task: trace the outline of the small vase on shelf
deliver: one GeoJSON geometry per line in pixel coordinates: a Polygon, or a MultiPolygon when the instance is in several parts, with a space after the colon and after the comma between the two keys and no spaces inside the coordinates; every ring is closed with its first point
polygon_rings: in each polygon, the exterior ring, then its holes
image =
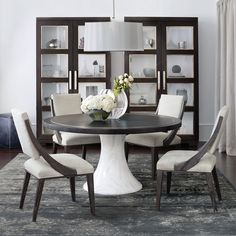
{"type": "Polygon", "coordinates": [[[146,105],[147,103],[146,97],[145,99],[144,96],[141,96],[139,100],[139,104],[142,105],[146,105]]]}

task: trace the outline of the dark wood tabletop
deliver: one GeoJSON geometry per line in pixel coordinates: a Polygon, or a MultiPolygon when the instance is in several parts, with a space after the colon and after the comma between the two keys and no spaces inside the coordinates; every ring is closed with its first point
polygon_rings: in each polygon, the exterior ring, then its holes
{"type": "Polygon", "coordinates": [[[165,116],[154,115],[136,114],[126,114],[119,119],[108,119],[104,121],[92,121],[88,115],[84,114],[75,114],[73,115],[67,115],[51,117],[44,120],[44,126],[50,129],[55,130],[67,132],[79,133],[98,134],[129,134],[136,133],[159,132],[163,132],[177,128],[181,126],[181,119],[165,116]]]}

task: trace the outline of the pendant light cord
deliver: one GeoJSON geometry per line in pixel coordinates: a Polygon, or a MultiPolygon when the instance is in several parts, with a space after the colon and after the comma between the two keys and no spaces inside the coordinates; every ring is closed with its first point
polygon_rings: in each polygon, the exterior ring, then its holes
{"type": "Polygon", "coordinates": [[[113,14],[112,19],[115,19],[115,0],[113,0],[113,14]]]}

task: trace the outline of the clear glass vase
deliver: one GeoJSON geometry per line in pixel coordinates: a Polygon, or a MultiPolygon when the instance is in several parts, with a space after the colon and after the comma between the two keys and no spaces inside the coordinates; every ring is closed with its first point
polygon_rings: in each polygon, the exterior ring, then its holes
{"type": "Polygon", "coordinates": [[[126,94],[124,90],[121,90],[121,93],[116,96],[114,94],[112,90],[110,89],[104,89],[100,91],[100,94],[107,94],[111,96],[116,99],[117,107],[113,109],[110,116],[108,117],[111,119],[118,119],[124,115],[128,107],[128,99],[126,94]]]}

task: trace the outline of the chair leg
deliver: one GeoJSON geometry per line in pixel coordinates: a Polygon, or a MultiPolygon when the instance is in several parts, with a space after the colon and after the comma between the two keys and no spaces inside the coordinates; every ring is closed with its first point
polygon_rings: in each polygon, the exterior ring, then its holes
{"type": "Polygon", "coordinates": [[[87,150],[86,145],[82,145],[82,157],[85,161],[86,159],[86,154],[87,150]]]}
{"type": "Polygon", "coordinates": [[[72,201],[75,202],[76,201],[75,188],[75,177],[71,177],[69,178],[70,182],[70,186],[72,201]]]}
{"type": "Polygon", "coordinates": [[[36,193],[36,197],[34,207],[33,213],[33,217],[32,221],[35,222],[36,222],[37,215],[39,207],[42,194],[44,184],[45,180],[43,179],[39,179],[38,181],[38,185],[36,193]]]}
{"type": "Polygon", "coordinates": [[[57,145],[54,141],[53,143],[53,154],[56,154],[57,152],[57,145]]]}
{"type": "Polygon", "coordinates": [[[216,191],[218,198],[219,201],[222,201],[222,198],[220,188],[217,174],[216,169],[216,167],[214,167],[212,171],[212,175],[214,180],[216,191]]]}
{"type": "Polygon", "coordinates": [[[208,186],[209,193],[211,198],[212,204],[214,211],[214,212],[217,211],[217,207],[215,197],[215,188],[213,182],[213,178],[211,173],[206,173],[206,177],[208,186]]]}
{"type": "Polygon", "coordinates": [[[158,159],[158,148],[156,147],[152,147],[151,149],[152,165],[152,179],[155,180],[156,178],[156,166],[158,159]]]}
{"type": "Polygon", "coordinates": [[[19,208],[22,209],[24,204],[25,198],[27,191],[28,185],[30,180],[31,174],[26,171],[25,176],[23,187],[21,197],[20,204],[19,208]]]}
{"type": "Polygon", "coordinates": [[[160,203],[161,199],[162,187],[163,171],[159,170],[157,170],[157,186],[156,201],[156,205],[159,212],[160,210],[160,203]]]}
{"type": "Polygon", "coordinates": [[[170,192],[171,184],[172,172],[167,172],[167,194],[171,193],[170,192]]]}
{"type": "Polygon", "coordinates": [[[125,157],[128,164],[128,162],[129,148],[129,145],[126,141],[125,143],[125,148],[124,146],[125,150],[125,157]]]}
{"type": "Polygon", "coordinates": [[[94,188],[93,174],[88,174],[87,176],[86,174],[87,180],[88,190],[89,198],[90,206],[90,210],[93,215],[95,215],[95,203],[94,188]]]}

